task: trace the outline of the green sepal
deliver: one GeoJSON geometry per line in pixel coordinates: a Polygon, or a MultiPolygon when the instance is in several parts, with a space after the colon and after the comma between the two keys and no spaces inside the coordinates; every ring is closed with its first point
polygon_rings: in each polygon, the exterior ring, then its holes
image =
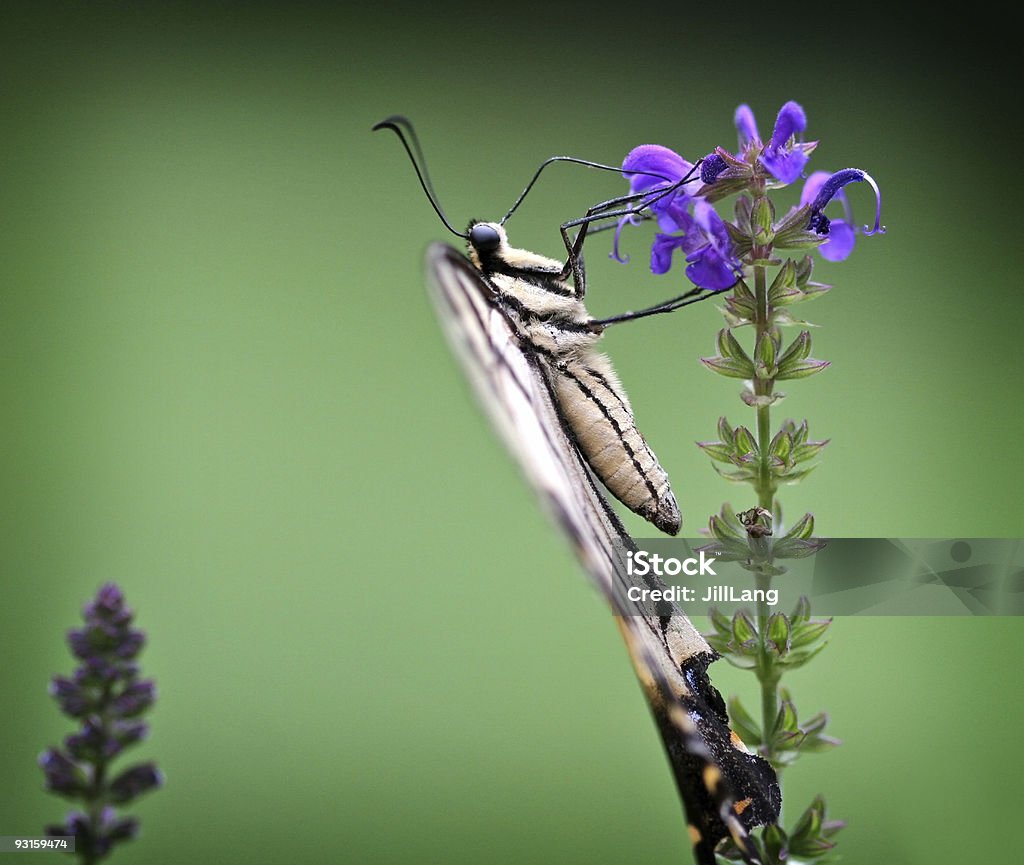
{"type": "Polygon", "coordinates": [[[773,552],[776,558],[783,559],[799,559],[811,557],[825,547],[825,542],[813,539],[789,538],[784,537],[777,540],[773,548],[773,552]]]}
{"type": "Polygon", "coordinates": [[[822,449],[830,443],[829,439],[819,441],[807,442],[794,447],[793,452],[793,463],[799,463],[806,462],[816,457],[822,449]]]}
{"type": "Polygon", "coordinates": [[[825,800],[819,794],[798,820],[789,836],[788,851],[793,859],[822,859],[830,855],[835,845],[831,838],[846,825],[842,821],[827,821],[827,810],[825,800]]]}
{"type": "Polygon", "coordinates": [[[721,468],[713,462],[712,467],[721,477],[732,482],[741,483],[750,483],[756,481],[758,477],[758,472],[753,469],[745,468],[733,470],[728,470],[721,468]]]}
{"type": "Polygon", "coordinates": [[[765,378],[771,378],[774,371],[779,343],[776,339],[778,332],[773,331],[758,333],[755,348],[755,360],[768,373],[758,377],[765,378]]]}
{"type": "Polygon", "coordinates": [[[805,205],[799,208],[792,209],[786,214],[775,224],[774,229],[776,235],[784,234],[794,230],[804,230],[808,227],[810,220],[810,205],[805,205]]]}
{"type": "Polygon", "coordinates": [[[806,378],[821,372],[830,366],[831,362],[808,358],[804,360],[795,360],[788,363],[784,366],[780,363],[776,380],[786,380],[806,378]]]}
{"type": "Polygon", "coordinates": [[[779,460],[780,464],[788,466],[792,464],[791,459],[791,455],[793,451],[793,445],[792,436],[784,430],[779,430],[773,438],[769,447],[769,454],[774,458],[779,460]]]}
{"type": "Polygon", "coordinates": [[[809,356],[811,349],[811,333],[805,330],[800,332],[779,356],[777,361],[780,371],[789,365],[805,359],[809,356]]]}
{"type": "Polygon", "coordinates": [[[798,629],[801,625],[809,621],[811,613],[810,602],[807,596],[801,595],[790,617],[791,624],[794,630],[798,629]]]}
{"type": "Polygon", "coordinates": [[[760,452],[756,441],[752,433],[745,426],[738,426],[734,432],[734,454],[740,459],[747,457],[758,458],[760,452]]]}
{"type": "Polygon", "coordinates": [[[775,653],[781,657],[786,655],[790,648],[791,627],[787,617],[782,613],[776,612],[769,617],[766,635],[766,646],[773,649],[775,653]]]}
{"type": "Polygon", "coordinates": [[[710,358],[700,358],[701,363],[713,371],[726,377],[745,379],[753,378],[754,372],[753,362],[748,361],[744,362],[722,357],[714,357],[710,358]]]}
{"type": "MultiPolygon", "coordinates": [[[[814,518],[812,513],[806,513],[779,539],[798,539],[805,540],[810,539],[813,534],[814,526],[814,518]]],[[[788,435],[792,438],[791,433],[785,433],[788,435]]],[[[807,600],[803,597],[802,600],[807,600]]]]}
{"type": "Polygon", "coordinates": [[[788,669],[795,669],[804,666],[829,644],[823,642],[821,645],[809,650],[798,651],[794,648],[784,659],[778,659],[777,664],[788,669]]]}
{"type": "Polygon", "coordinates": [[[709,530],[712,536],[718,540],[723,541],[728,541],[735,540],[745,542],[745,533],[740,529],[730,523],[719,515],[712,515],[709,519],[709,530]]]}
{"type": "Polygon", "coordinates": [[[766,196],[760,196],[753,203],[751,214],[752,239],[755,244],[761,246],[766,246],[772,243],[774,236],[773,226],[775,215],[774,206],[770,198],[766,196]]]}
{"type": "Polygon", "coordinates": [[[733,453],[732,445],[721,442],[696,442],[697,446],[708,456],[714,460],[725,463],[732,463],[733,453]]]}
{"type": "Polygon", "coordinates": [[[732,444],[733,440],[733,429],[725,416],[720,416],[717,427],[719,438],[723,443],[732,444]]]}
{"type": "Polygon", "coordinates": [[[708,615],[712,625],[718,635],[727,636],[731,637],[732,629],[731,620],[726,616],[716,607],[711,607],[708,612],[708,615]]]}
{"type": "Polygon", "coordinates": [[[794,231],[781,235],[776,235],[774,245],[775,249],[811,249],[821,245],[828,239],[810,231],[794,231]]]}
{"type": "Polygon", "coordinates": [[[740,610],[733,616],[732,623],[733,644],[738,649],[742,647],[755,650],[759,648],[757,639],[757,629],[755,623],[746,611],[740,610]]]}
{"type": "Polygon", "coordinates": [[[747,746],[758,747],[764,743],[762,732],[759,725],[742,704],[738,696],[730,696],[728,703],[728,712],[731,726],[747,746]]]}
{"type": "Polygon", "coordinates": [[[737,228],[749,238],[753,235],[752,220],[752,203],[749,195],[738,196],[734,204],[734,223],[737,228]]]}
{"type": "Polygon", "coordinates": [[[761,839],[763,844],[764,850],[765,865],[778,865],[788,859],[789,840],[784,830],[778,824],[770,824],[764,828],[761,839]]]}
{"type": "Polygon", "coordinates": [[[816,620],[807,619],[798,623],[794,622],[791,637],[791,648],[796,649],[801,649],[809,647],[822,638],[832,623],[832,618],[816,620]]]}
{"type": "Polygon", "coordinates": [[[778,483],[791,484],[801,481],[817,468],[817,464],[801,469],[793,469],[774,473],[774,477],[778,483]]]}

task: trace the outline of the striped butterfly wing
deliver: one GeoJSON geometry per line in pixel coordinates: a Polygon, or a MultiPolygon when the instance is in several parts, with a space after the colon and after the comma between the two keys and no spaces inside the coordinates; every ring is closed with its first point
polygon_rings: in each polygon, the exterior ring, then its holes
{"type": "Polygon", "coordinates": [[[425,253],[428,284],[443,327],[470,380],[479,400],[551,516],[567,535],[587,573],[610,604],[663,739],[686,812],[695,858],[702,865],[715,865],[714,847],[730,835],[749,862],[758,862],[748,830],[776,820],[781,802],[775,774],[765,761],[749,752],[730,731],[724,702],[709,680],[705,669],[717,656],[684,614],[676,608],[643,612],[625,604],[620,563],[626,550],[637,548],[599,490],[592,474],[563,425],[543,361],[517,333],[495,299],[495,292],[466,258],[450,246],[436,242],[425,253]]]}

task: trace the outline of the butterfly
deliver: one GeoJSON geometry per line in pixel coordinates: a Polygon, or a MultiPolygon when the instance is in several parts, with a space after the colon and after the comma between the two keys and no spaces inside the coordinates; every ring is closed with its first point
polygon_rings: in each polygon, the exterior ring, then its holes
{"type": "MultiPolygon", "coordinates": [[[[622,558],[636,546],[601,491],[601,485],[631,508],[668,531],[679,528],[678,511],[662,469],[635,428],[627,399],[605,358],[594,350],[594,342],[607,325],[682,305],[691,294],[647,310],[600,321],[591,319],[582,304],[584,286],[579,254],[588,221],[567,222],[561,229],[570,256],[565,264],[510,246],[502,222],[472,222],[466,234],[468,257],[444,242],[429,245],[425,259],[426,280],[441,324],[481,404],[551,517],[566,535],[586,572],[610,605],[659,730],[685,810],[694,857],[700,865],[715,865],[715,848],[729,836],[749,863],[759,862],[749,831],[778,819],[782,794],[770,763],[748,750],[730,729],[725,703],[708,678],[707,668],[718,656],[681,610],[664,602],[648,610],[624,604],[622,558]],[[618,477],[601,461],[614,462],[631,483],[613,489],[618,477]],[[574,225],[584,226],[574,239],[566,231],[574,225]]],[[[403,118],[390,118],[382,124],[407,130],[412,147],[404,139],[423,186],[440,216],[448,224],[435,198],[413,130],[403,118]]],[[[603,203],[585,216],[616,214],[603,203]]],[[[613,198],[612,207],[630,202],[613,198]]]]}

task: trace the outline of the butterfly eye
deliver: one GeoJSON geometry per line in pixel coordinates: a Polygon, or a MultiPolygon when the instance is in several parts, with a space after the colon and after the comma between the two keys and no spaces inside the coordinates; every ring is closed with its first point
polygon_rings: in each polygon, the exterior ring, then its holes
{"type": "Polygon", "coordinates": [[[470,242],[476,251],[480,253],[487,253],[492,252],[498,248],[501,244],[501,238],[498,232],[494,227],[483,223],[472,226],[469,235],[470,242]]]}

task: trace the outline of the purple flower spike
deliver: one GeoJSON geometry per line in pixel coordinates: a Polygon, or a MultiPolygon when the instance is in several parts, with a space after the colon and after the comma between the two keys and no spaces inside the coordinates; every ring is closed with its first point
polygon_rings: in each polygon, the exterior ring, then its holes
{"type": "Polygon", "coordinates": [[[781,183],[792,183],[799,177],[809,158],[807,152],[798,144],[791,146],[790,142],[793,137],[804,132],[807,124],[805,112],[799,104],[790,100],[780,109],[771,139],[765,147],[760,159],[765,168],[781,183]]]}
{"type": "Polygon", "coordinates": [[[137,717],[153,705],[156,693],[153,681],[138,679],[139,669],[135,659],[146,641],[143,632],[132,628],[133,613],[118,586],[108,582],[83,609],[84,626],[68,632],[68,645],[81,663],[71,677],[54,676],[49,691],[65,714],[80,720],[81,727],[65,737],[63,749],[50,748],[39,757],[48,790],[83,803],[85,809],[68,814],[63,824],[46,828],[48,835],[74,836],[78,853],[88,862],[97,862],[107,855],[117,843],[133,838],[138,832],[138,820],[118,816],[112,805],[126,802],[161,784],[164,777],[151,762],[125,770],[112,781],[108,780],[110,763],[124,750],[146,737],[149,725],[137,717]]]}

